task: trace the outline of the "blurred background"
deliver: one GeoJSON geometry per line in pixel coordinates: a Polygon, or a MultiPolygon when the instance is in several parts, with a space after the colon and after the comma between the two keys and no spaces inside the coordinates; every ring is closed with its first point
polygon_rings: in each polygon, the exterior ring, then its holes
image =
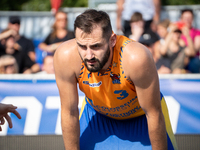
{"type": "MultiPolygon", "coordinates": [[[[119,28],[117,21],[120,7],[125,5],[117,2],[121,0],[20,0],[0,0],[0,102],[16,105],[22,117],[21,121],[12,114],[10,114],[13,121],[13,128],[9,129],[6,123],[2,128],[3,132],[0,132],[0,150],[47,150],[51,150],[55,149],[60,150],[64,149],[64,145],[62,139],[62,135],[60,123],[60,102],[59,95],[55,80],[53,64],[53,56],[56,49],[62,42],[74,38],[73,27],[75,18],[86,9],[91,8],[106,11],[110,17],[113,30],[116,34],[121,34],[140,42],[149,48],[153,55],[159,75],[160,83],[160,88],[166,100],[169,111],[170,119],[175,136],[180,150],[200,150],[200,63],[200,0],[181,0],[177,1],[173,0],[159,0],[158,10],[158,19],[152,21],[148,29],[139,26],[135,26],[134,22],[146,22],[145,18],[133,19],[135,14],[131,14],[131,20],[129,20],[131,31],[130,35],[126,35],[123,28],[119,28]],[[162,48],[164,44],[168,44],[168,49],[173,49],[170,44],[174,44],[181,49],[171,55],[167,55],[162,48]],[[186,10],[186,15],[184,20],[183,11],[186,10]],[[185,38],[185,35],[190,35],[190,38],[185,38]],[[181,26],[180,22],[184,23],[181,26]],[[63,37],[61,33],[64,33],[63,37]]],[[[79,107],[80,109],[84,95],[79,89],[79,107]]],[[[124,26],[122,18],[120,21],[124,26]]],[[[134,5],[129,7],[134,8],[134,5]]],[[[154,11],[157,8],[153,7],[154,11]]],[[[141,0],[134,0],[139,2],[141,0]]]]}

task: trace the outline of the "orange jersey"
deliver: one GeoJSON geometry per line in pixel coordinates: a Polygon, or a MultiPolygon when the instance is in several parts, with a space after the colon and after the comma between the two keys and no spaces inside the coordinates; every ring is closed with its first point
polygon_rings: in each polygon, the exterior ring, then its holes
{"type": "Polygon", "coordinates": [[[117,41],[114,49],[112,62],[109,68],[102,74],[98,72],[89,72],[83,62],[82,67],[80,73],[78,81],[80,90],[84,92],[86,97],[87,102],[98,112],[109,117],[120,120],[124,119],[128,119],[143,115],[145,113],[140,106],[138,100],[137,96],[133,82],[128,79],[124,73],[122,66],[122,60],[124,47],[129,43],[133,41],[123,36],[117,36],[117,41]]]}

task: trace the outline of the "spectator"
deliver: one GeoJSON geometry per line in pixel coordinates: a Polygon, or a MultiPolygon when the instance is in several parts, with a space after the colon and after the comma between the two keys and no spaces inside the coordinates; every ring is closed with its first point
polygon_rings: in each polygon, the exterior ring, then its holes
{"type": "Polygon", "coordinates": [[[137,12],[135,12],[131,17],[130,23],[131,31],[131,35],[130,33],[129,38],[135,41],[139,41],[139,39],[143,33],[144,31],[144,21],[141,13],[137,12]]]}
{"type": "Polygon", "coordinates": [[[191,40],[188,40],[186,36],[184,35],[181,36],[181,37],[187,46],[191,42],[192,45],[193,43],[196,53],[196,57],[192,57],[190,58],[190,62],[188,66],[188,68],[191,72],[196,73],[200,73],[200,59],[199,55],[200,49],[200,30],[194,28],[192,24],[193,24],[194,16],[193,11],[190,9],[185,9],[181,11],[181,16],[180,20],[184,23],[185,27],[189,29],[186,30],[189,30],[189,34],[191,38],[191,40]]]}
{"type": "Polygon", "coordinates": [[[170,61],[170,68],[173,74],[174,73],[186,73],[186,70],[184,69],[188,62],[187,58],[195,55],[195,51],[193,47],[193,45],[191,45],[191,41],[187,47],[185,45],[181,40],[180,35],[181,37],[181,33],[185,35],[187,38],[187,39],[191,38],[189,36],[189,30],[186,29],[188,28],[181,28],[181,31],[178,27],[177,24],[172,23],[169,28],[170,30],[165,39],[165,41],[163,45],[160,50],[161,55],[165,58],[169,59],[170,61]]]}
{"type": "Polygon", "coordinates": [[[165,39],[168,33],[168,28],[170,23],[171,22],[167,19],[160,21],[157,26],[157,34],[159,35],[160,39],[160,40],[156,42],[154,46],[154,50],[155,56],[154,56],[158,73],[159,74],[167,74],[171,73],[170,64],[170,63],[169,59],[161,56],[160,51],[161,48],[165,42],[165,39]]]}
{"type": "Polygon", "coordinates": [[[159,35],[160,39],[159,44],[163,44],[166,36],[167,36],[168,32],[168,28],[170,24],[170,20],[169,19],[165,19],[165,20],[160,21],[157,26],[157,34],[159,35]]]}
{"type": "Polygon", "coordinates": [[[43,59],[42,70],[41,72],[38,72],[38,74],[54,74],[55,72],[54,71],[53,60],[53,56],[52,55],[48,55],[43,59]]]}
{"type": "MultiPolygon", "coordinates": [[[[14,35],[15,40],[18,44],[19,48],[16,48],[21,50],[23,51],[29,56],[32,61],[35,61],[35,56],[34,45],[32,41],[23,36],[19,34],[20,26],[20,20],[19,16],[10,16],[9,21],[8,28],[13,30],[16,31],[16,35],[14,35]]],[[[9,34],[12,35],[14,34],[9,34]]]]}
{"type": "Polygon", "coordinates": [[[118,31],[122,30],[125,36],[129,37],[130,33],[131,35],[130,23],[131,15],[135,12],[140,12],[143,16],[144,21],[145,19],[145,28],[147,29],[151,27],[152,27],[153,31],[155,31],[155,23],[156,25],[160,18],[160,8],[161,4],[160,0],[118,0],[117,3],[117,18],[116,22],[117,28],[118,31]],[[122,26],[123,23],[123,28],[122,26]]]}
{"type": "MultiPolygon", "coordinates": [[[[132,16],[130,21],[131,31],[131,35],[128,37],[136,41],[142,42],[140,40],[142,39],[139,39],[143,37],[141,36],[145,36],[152,35],[147,39],[151,38],[150,42],[152,41],[155,42],[153,41],[158,41],[159,39],[158,35],[153,31],[152,32],[151,28],[144,28],[144,22],[142,14],[138,12],[135,12],[132,16]]],[[[150,43],[152,44],[153,44],[155,43],[150,43]]]]}
{"type": "Polygon", "coordinates": [[[0,57],[0,74],[14,74],[19,72],[18,65],[15,58],[13,56],[9,55],[2,55],[4,56],[0,57]]]}
{"type": "MultiPolygon", "coordinates": [[[[19,69],[19,73],[35,73],[39,71],[40,70],[40,66],[31,60],[27,54],[23,51],[18,50],[14,48],[15,42],[15,38],[12,36],[10,36],[5,39],[0,42],[2,42],[4,47],[5,47],[4,53],[0,54],[3,55],[11,55],[16,59],[19,69]]],[[[9,30],[7,29],[3,31],[3,33],[9,30]]]]}
{"type": "Polygon", "coordinates": [[[21,116],[16,109],[17,109],[17,107],[12,105],[13,104],[6,104],[0,103],[0,131],[2,131],[1,124],[2,126],[5,122],[5,118],[7,121],[10,129],[11,128],[13,127],[11,118],[10,117],[8,114],[10,112],[11,112],[16,115],[18,119],[21,119],[21,116]]]}
{"type": "Polygon", "coordinates": [[[170,61],[167,59],[161,58],[161,56],[159,50],[160,49],[156,49],[156,45],[158,41],[156,37],[155,39],[155,34],[153,32],[149,32],[145,33],[142,37],[141,35],[140,42],[141,43],[147,47],[150,51],[152,54],[154,61],[156,65],[157,70],[159,74],[167,74],[171,73],[170,66],[170,61]]]}
{"type": "MultiPolygon", "coordinates": [[[[8,29],[10,30],[6,30],[2,33],[0,33],[0,41],[7,38],[8,37],[12,35],[13,36],[14,36],[18,33],[14,30],[12,29],[8,29]]],[[[2,42],[0,42],[0,56],[3,52],[4,54],[4,48],[2,44],[2,42]]],[[[15,46],[17,50],[19,47],[20,47],[17,42],[16,44],[15,42],[15,46]]]]}
{"type": "Polygon", "coordinates": [[[44,51],[51,53],[54,53],[58,46],[63,42],[71,39],[74,38],[74,33],[70,31],[67,30],[67,15],[66,13],[62,11],[58,11],[55,15],[55,23],[53,25],[53,30],[42,43],[39,44],[39,48],[44,51]]]}

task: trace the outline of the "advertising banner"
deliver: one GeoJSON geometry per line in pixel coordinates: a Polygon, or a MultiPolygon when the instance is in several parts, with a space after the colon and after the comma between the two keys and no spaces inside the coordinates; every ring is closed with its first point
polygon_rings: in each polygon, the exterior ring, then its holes
{"type": "MultiPolygon", "coordinates": [[[[6,122],[2,127],[2,132],[0,132],[0,136],[9,135],[38,135],[55,134],[59,135],[62,134],[61,128],[60,107],[60,103],[59,92],[56,83],[55,78],[51,76],[50,78],[36,78],[33,76],[27,78],[23,77],[11,79],[7,78],[0,78],[0,102],[3,103],[16,105],[18,107],[18,111],[23,118],[19,120],[14,114],[10,114],[13,123],[13,127],[11,130],[6,122]]],[[[160,78],[160,88],[166,100],[168,107],[171,122],[174,134],[200,134],[200,78],[188,78],[184,79],[172,78],[160,78]]],[[[79,90],[79,110],[81,107],[82,101],[85,95],[79,90]]]]}

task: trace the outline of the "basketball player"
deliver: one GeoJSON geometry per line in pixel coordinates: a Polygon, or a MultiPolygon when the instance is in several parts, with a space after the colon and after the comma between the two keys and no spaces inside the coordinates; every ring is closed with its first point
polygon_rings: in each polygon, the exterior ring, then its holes
{"type": "Polygon", "coordinates": [[[168,117],[166,105],[163,97],[159,90],[159,81],[155,65],[150,51],[142,45],[123,36],[117,36],[112,30],[109,17],[105,12],[89,9],[77,17],[74,24],[75,38],[62,44],[56,51],[54,58],[54,65],[57,85],[58,85],[61,101],[61,121],[63,137],[66,150],[106,150],[110,149],[115,150],[143,149],[164,150],[169,150],[177,149],[175,140],[168,117]],[[81,111],[78,110],[78,99],[77,82],[80,88],[85,94],[85,99],[81,111]]]}

